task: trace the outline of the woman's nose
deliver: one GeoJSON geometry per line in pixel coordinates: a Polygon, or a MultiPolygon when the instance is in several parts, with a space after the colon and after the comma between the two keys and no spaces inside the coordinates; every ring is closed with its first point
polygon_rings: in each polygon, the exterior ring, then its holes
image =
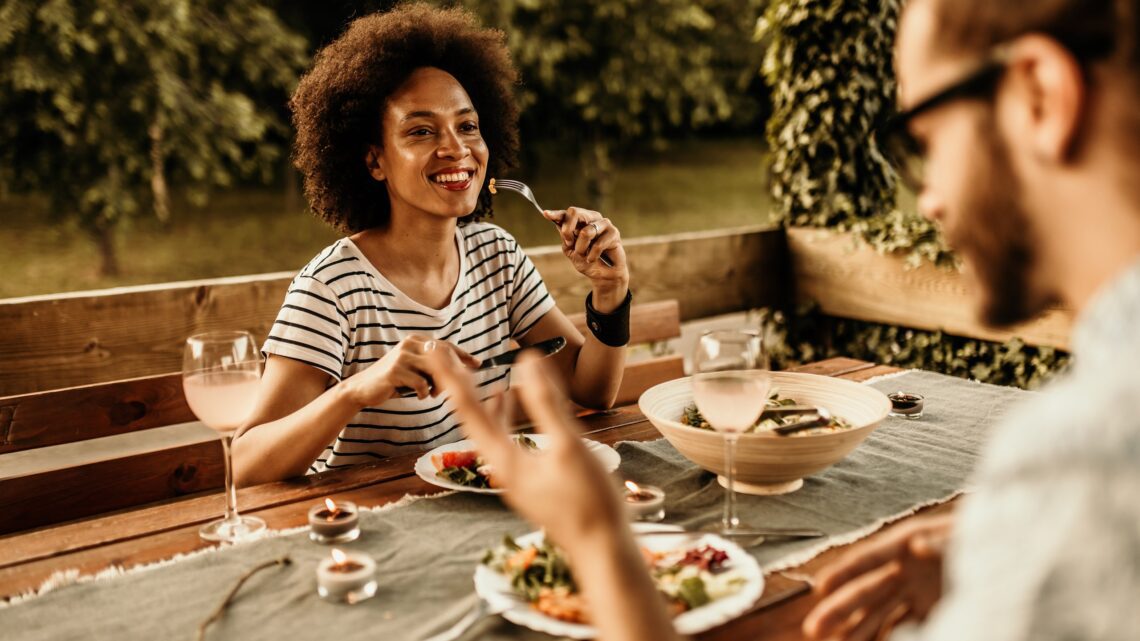
{"type": "Polygon", "coordinates": [[[458,133],[452,130],[448,130],[442,133],[440,142],[437,151],[437,156],[445,158],[460,158],[465,157],[470,154],[470,149],[458,133]]]}

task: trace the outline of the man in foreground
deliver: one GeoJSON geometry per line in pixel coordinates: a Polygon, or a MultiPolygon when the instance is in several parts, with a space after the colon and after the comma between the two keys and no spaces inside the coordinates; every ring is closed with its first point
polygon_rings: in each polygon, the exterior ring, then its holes
{"type": "Polygon", "coordinates": [[[825,597],[803,622],[809,638],[874,639],[900,620],[926,620],[922,628],[899,630],[924,639],[1127,639],[1140,637],[1140,403],[1140,380],[1133,374],[1140,357],[1140,139],[1140,0],[911,0],[902,18],[896,54],[902,112],[886,135],[884,148],[918,193],[921,213],[938,222],[980,284],[982,319],[1000,327],[1029,319],[1057,302],[1078,312],[1072,343],[1076,364],[1066,376],[1007,418],[994,435],[976,475],[977,492],[967,497],[956,515],[914,520],[856,548],[820,576],[815,590],[825,597]]]}

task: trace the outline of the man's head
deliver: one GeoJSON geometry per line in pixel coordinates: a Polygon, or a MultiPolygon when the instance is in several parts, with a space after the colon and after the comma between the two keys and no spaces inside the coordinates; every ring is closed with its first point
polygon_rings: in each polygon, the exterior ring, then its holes
{"type": "Polygon", "coordinates": [[[1140,122],[1126,108],[1130,99],[1140,98],[1136,52],[1138,0],[911,0],[900,25],[897,58],[903,124],[924,157],[919,198],[919,210],[941,224],[950,244],[959,250],[983,287],[982,317],[991,324],[1004,325],[1030,318],[1061,298],[1073,303],[1069,273],[1084,249],[1080,242],[1063,242],[1084,224],[1099,225],[1103,216],[1089,209],[1101,206],[1119,211],[1121,201],[1140,219],[1140,192],[1110,180],[1140,170],[1140,122]]]}

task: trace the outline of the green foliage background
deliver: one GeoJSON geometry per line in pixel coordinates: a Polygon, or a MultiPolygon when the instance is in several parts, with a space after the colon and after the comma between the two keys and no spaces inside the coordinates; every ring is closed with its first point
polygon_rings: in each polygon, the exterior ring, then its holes
{"type": "MultiPolygon", "coordinates": [[[[786,224],[834,228],[851,232],[882,253],[901,252],[911,264],[926,260],[946,268],[957,268],[957,261],[931,223],[914,212],[896,207],[897,187],[891,169],[872,144],[875,126],[887,117],[894,105],[896,88],[891,58],[901,0],[773,0],[758,23],[757,37],[767,45],[762,71],[770,90],[773,112],[766,129],[770,150],[770,186],[777,217],[786,224]]],[[[1069,356],[1055,349],[1029,347],[1017,339],[1001,344],[886,325],[826,317],[809,307],[789,315],[765,310],[760,318],[771,336],[776,366],[841,355],[904,367],[928,369],[998,384],[1034,388],[1067,365],[1069,356]]]]}
{"type": "Polygon", "coordinates": [[[758,116],[760,100],[747,92],[755,79],[762,52],[752,41],[752,30],[767,0],[581,0],[554,2],[543,0],[463,0],[459,3],[479,14],[485,23],[503,29],[523,80],[520,94],[524,134],[556,141],[578,157],[591,192],[591,205],[607,210],[614,152],[644,142],[659,142],[671,135],[685,134],[720,124],[745,122],[758,116]]]}
{"type": "Polygon", "coordinates": [[[76,217],[101,245],[105,273],[117,272],[112,231],[120,222],[138,214],[162,210],[168,183],[178,186],[192,201],[203,201],[211,187],[227,187],[244,178],[268,178],[285,151],[289,132],[274,105],[282,104],[308,60],[306,40],[285,27],[271,6],[259,0],[8,0],[0,5],[0,138],[0,192],[38,192],[51,196],[51,212],[76,217]]]}

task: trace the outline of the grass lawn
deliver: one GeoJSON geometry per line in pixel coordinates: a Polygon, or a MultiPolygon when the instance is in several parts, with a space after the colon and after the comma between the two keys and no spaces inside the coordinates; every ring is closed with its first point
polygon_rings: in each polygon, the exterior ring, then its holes
{"type": "MultiPolygon", "coordinates": [[[[98,256],[94,244],[72,223],[51,223],[44,205],[36,198],[16,197],[0,201],[0,215],[6,223],[0,231],[1,298],[141,284],[299,269],[338,235],[299,207],[289,210],[285,194],[279,189],[244,188],[216,194],[204,209],[175,203],[172,224],[164,229],[151,219],[134,220],[121,228],[118,245],[123,275],[104,279],[97,274],[98,256]]],[[[665,151],[628,158],[615,163],[613,205],[605,214],[614,220],[627,238],[762,223],[769,219],[768,200],[762,166],[764,150],[758,134],[755,139],[678,142],[665,151]]],[[[543,205],[552,209],[586,202],[576,162],[553,153],[544,154],[540,165],[523,169],[517,176],[528,182],[543,205]]],[[[555,229],[518,196],[506,194],[496,206],[495,222],[514,234],[525,247],[555,242],[555,229]]]]}

